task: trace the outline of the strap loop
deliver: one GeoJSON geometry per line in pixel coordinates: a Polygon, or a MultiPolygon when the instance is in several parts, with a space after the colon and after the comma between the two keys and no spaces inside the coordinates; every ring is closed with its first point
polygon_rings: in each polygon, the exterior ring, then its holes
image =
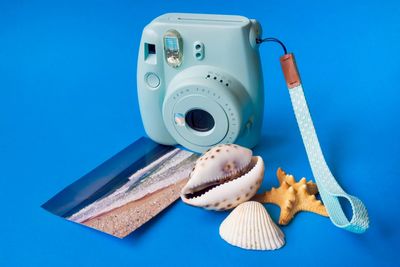
{"type": "Polygon", "coordinates": [[[369,220],[366,208],[362,202],[357,198],[346,193],[340,186],[330,171],[323,156],[316,132],[314,127],[301,84],[297,85],[299,86],[291,87],[289,91],[292,104],[296,118],[307,154],[320,194],[331,220],[336,226],[355,233],[363,233],[369,228],[369,220]],[[346,198],[351,204],[353,215],[350,221],[346,217],[339,201],[339,197],[346,198]]]}

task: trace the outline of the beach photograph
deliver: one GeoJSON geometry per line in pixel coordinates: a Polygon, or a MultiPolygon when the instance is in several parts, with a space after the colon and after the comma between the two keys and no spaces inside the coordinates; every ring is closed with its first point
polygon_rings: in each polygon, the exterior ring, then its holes
{"type": "Polygon", "coordinates": [[[158,145],[148,139],[142,138],[76,182],[65,189],[43,205],[44,208],[66,219],[98,230],[120,238],[123,238],[148,221],[180,197],[180,191],[186,182],[198,156],[192,152],[169,146],[158,145]]]}

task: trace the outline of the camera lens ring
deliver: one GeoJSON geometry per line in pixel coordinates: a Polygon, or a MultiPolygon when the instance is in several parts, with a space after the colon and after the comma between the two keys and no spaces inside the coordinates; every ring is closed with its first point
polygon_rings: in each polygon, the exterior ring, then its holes
{"type": "Polygon", "coordinates": [[[185,88],[189,89],[186,92],[186,89],[180,90],[173,96],[168,98],[164,104],[164,113],[163,111],[164,121],[168,130],[177,142],[187,147],[207,147],[222,142],[228,136],[226,135],[236,128],[232,125],[229,125],[228,114],[218,102],[219,101],[212,100],[206,89],[203,93],[202,89],[197,90],[198,87],[185,88]],[[195,109],[201,109],[210,113],[214,120],[215,125],[208,131],[197,131],[191,127],[186,122],[185,117],[187,113],[195,109]]]}
{"type": "Polygon", "coordinates": [[[195,108],[190,110],[185,114],[185,121],[188,127],[189,127],[195,131],[197,131],[203,133],[212,131],[212,130],[215,126],[215,121],[213,117],[210,113],[203,109],[199,108],[195,108]]]}
{"type": "Polygon", "coordinates": [[[195,66],[181,72],[173,79],[167,89],[167,93],[164,99],[162,108],[164,125],[173,139],[179,144],[191,150],[199,152],[219,143],[234,143],[240,134],[243,126],[243,118],[246,118],[252,111],[249,95],[243,86],[235,78],[219,69],[208,66],[195,66]],[[200,132],[195,130],[188,126],[185,120],[185,116],[190,110],[200,108],[210,113],[213,117],[215,121],[215,126],[212,130],[205,132],[200,132]],[[224,84],[214,80],[203,78],[208,74],[211,78],[217,73],[220,77],[224,77],[226,81],[230,80],[230,86],[227,90],[224,84]],[[194,77],[192,73],[203,73],[205,74],[194,77]]]}

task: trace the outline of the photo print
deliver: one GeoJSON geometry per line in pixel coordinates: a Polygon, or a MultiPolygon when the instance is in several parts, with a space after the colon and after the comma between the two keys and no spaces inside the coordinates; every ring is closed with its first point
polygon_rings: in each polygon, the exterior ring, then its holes
{"type": "Polygon", "coordinates": [[[141,138],[63,190],[43,205],[42,207],[50,212],[69,220],[107,233],[117,237],[123,238],[148,221],[172,203],[179,198],[181,189],[185,184],[198,156],[191,152],[176,147],[160,145],[147,138],[141,138]]]}

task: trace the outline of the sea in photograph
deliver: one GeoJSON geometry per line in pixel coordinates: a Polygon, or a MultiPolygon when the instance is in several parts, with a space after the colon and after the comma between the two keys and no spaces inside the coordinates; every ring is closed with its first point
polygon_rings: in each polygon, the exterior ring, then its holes
{"type": "Polygon", "coordinates": [[[82,223],[117,236],[122,237],[134,230],[174,201],[179,197],[180,190],[187,180],[189,174],[198,156],[190,152],[176,148],[167,153],[130,175],[126,182],[117,189],[76,212],[67,218],[75,222],[82,223]]]}
{"type": "MultiPolygon", "coordinates": [[[[176,148],[170,146],[160,145],[145,137],[141,137],[130,145],[111,157],[89,172],[71,184],[66,187],[42,205],[43,208],[56,215],[67,218],[74,214],[83,208],[104,197],[112,193],[123,185],[129,181],[129,177],[138,170],[143,168],[176,148]]],[[[57,177],[57,173],[53,175],[57,177]]]]}

